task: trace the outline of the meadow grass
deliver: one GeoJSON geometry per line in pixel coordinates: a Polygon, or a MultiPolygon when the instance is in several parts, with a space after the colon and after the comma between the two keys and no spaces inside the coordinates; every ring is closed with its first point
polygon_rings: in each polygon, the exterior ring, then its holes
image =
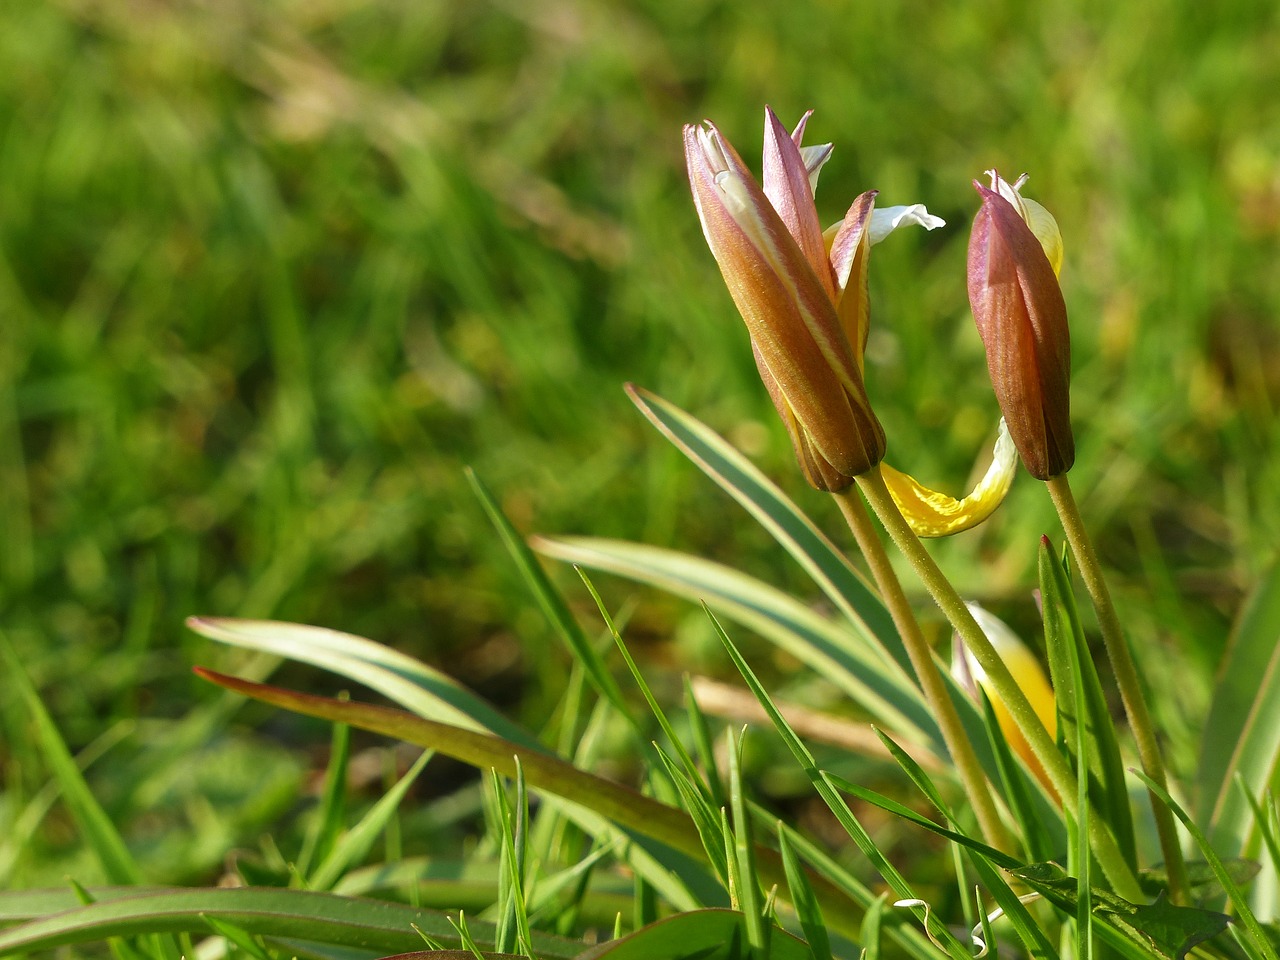
{"type": "MultiPolygon", "coordinates": [[[[1178,772],[1187,774],[1231,619],[1273,558],[1280,527],[1280,324],[1280,60],[1280,14],[1271,3],[1207,5],[986,2],[976,6],[729,3],[353,3],[102,4],[57,0],[0,5],[0,624],[71,749],[85,752],[94,791],[129,835],[151,881],[209,881],[229,848],[281,827],[303,788],[303,745],[325,729],[239,708],[190,677],[191,663],[243,664],[181,628],[195,612],[295,620],[364,634],[436,663],[539,730],[561,697],[568,659],[537,613],[462,475],[470,464],[520,530],[624,537],[731,562],[809,600],[813,590],[760,530],[651,432],[620,389],[632,380],[691,410],[742,448],[839,539],[839,511],[804,487],[697,226],[680,157],[679,125],[711,115],[741,146],[755,142],[765,102],[788,122],[812,106],[811,140],[836,143],[818,202],[827,221],[867,187],[888,203],[923,201],[950,226],[876,248],[868,383],[897,467],[959,489],[998,417],[963,291],[967,227],[978,204],[969,182],[987,168],[1032,173],[1031,191],[1055,212],[1068,246],[1063,283],[1072,322],[1077,485],[1178,772]]],[[[37,818],[50,775],[25,709],[6,679],[0,700],[4,885],[101,879],[59,806],[37,818]]],[[[1030,626],[1038,535],[1056,528],[1051,506],[1025,475],[991,522],[934,550],[961,591],[1030,626]]],[[[628,626],[665,660],[727,670],[713,633],[687,606],[644,593],[628,626]]],[[[452,829],[454,813],[442,809],[422,833],[452,829]]]]}

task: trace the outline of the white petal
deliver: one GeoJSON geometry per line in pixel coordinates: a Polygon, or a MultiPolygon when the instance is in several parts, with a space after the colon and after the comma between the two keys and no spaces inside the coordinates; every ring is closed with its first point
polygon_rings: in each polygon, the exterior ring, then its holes
{"type": "Polygon", "coordinates": [[[819,176],[822,167],[830,157],[833,151],[833,144],[828,143],[819,145],[800,147],[800,152],[808,173],[811,189],[816,193],[819,176]]]}
{"type": "Polygon", "coordinates": [[[890,234],[901,227],[912,225],[920,225],[929,231],[945,225],[944,220],[929,213],[923,204],[914,204],[907,206],[894,206],[881,209],[877,208],[872,214],[869,231],[869,238],[872,245],[878,243],[890,234]]]}

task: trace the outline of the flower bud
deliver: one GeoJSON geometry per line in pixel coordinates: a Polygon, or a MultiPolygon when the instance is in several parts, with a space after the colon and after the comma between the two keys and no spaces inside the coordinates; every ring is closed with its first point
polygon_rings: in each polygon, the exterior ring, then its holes
{"type": "Polygon", "coordinates": [[[977,328],[984,343],[992,384],[1014,443],[1027,470],[1042,481],[1065,473],[1074,462],[1074,444],[1069,415],[1070,343],[1065,305],[1051,256],[1061,259],[1060,237],[1051,217],[1043,208],[1017,193],[1022,181],[1012,186],[993,173],[993,190],[974,182],[983,202],[974,222],[968,253],[968,292],[977,328]]]}
{"type": "Polygon", "coordinates": [[[820,489],[842,489],[881,460],[885,451],[885,435],[869,404],[858,363],[837,313],[836,277],[828,261],[812,195],[811,179],[822,160],[810,151],[811,171],[797,142],[805,121],[793,136],[787,134],[770,110],[766,118],[766,191],[756,182],[730,143],[710,124],[684,127],[684,142],[690,182],[705,236],[748,331],[760,374],[791,436],[807,480],[820,489]]]}

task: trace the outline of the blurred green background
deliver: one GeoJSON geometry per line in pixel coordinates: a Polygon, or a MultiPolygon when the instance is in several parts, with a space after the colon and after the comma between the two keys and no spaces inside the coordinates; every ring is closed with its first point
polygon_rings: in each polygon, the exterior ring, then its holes
{"type": "MultiPolygon", "coordinates": [[[[74,748],[125,722],[154,732],[213,698],[187,668],[237,662],[181,627],[193,612],[300,620],[371,636],[436,663],[535,724],[557,697],[565,665],[463,479],[472,464],[522,531],[622,536],[727,560],[808,596],[814,593],[746,517],[642,421],[620,390],[630,379],[679,403],[734,440],[844,542],[836,510],[802,484],[692,210],[682,165],[680,124],[711,116],[747,157],[757,156],[764,103],[790,122],[813,106],[810,140],[837,144],[817,201],[828,223],[863,189],[878,187],[882,204],[922,201],[950,222],[946,231],[909,231],[875,249],[869,391],[889,435],[890,463],[955,491],[990,438],[997,413],[965,298],[964,255],[976,198],[969,182],[990,167],[1033,176],[1027,192],[1055,212],[1068,245],[1063,280],[1073,326],[1078,462],[1072,477],[1168,724],[1196,724],[1232,616],[1280,537],[1280,324],[1280,6],[1247,0],[1214,6],[1157,0],[783,5],[763,0],[475,0],[2,1],[0,27],[0,621],[74,748]]],[[[1023,473],[1006,507],[984,527],[936,547],[964,590],[1029,624],[1036,538],[1058,530],[1041,487],[1023,473]]],[[[643,593],[631,627],[668,669],[705,666],[700,613],[643,593]]],[[[4,817],[43,783],[23,710],[4,695],[4,817]]],[[[198,794],[122,772],[102,784],[119,803],[198,794]]],[[[210,859],[259,813],[206,840],[210,859]]],[[[269,754],[286,781],[294,760],[269,754]]],[[[607,583],[614,603],[633,591],[607,583]]]]}

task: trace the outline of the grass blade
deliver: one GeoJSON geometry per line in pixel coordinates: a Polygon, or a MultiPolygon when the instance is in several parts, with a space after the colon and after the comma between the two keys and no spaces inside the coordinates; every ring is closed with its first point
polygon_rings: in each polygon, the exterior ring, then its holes
{"type": "Polygon", "coordinates": [[[635,722],[622,697],[620,689],[599,654],[587,639],[559,592],[549,580],[531,551],[503,513],[493,496],[472,470],[467,470],[467,476],[473,490],[555,633],[560,637],[577,662],[581,663],[598,692],[609,702],[634,726],[635,722]]]}
{"type": "Polygon", "coordinates": [[[187,626],[199,635],[224,643],[271,654],[325,669],[375,690],[421,717],[474,730],[485,730],[531,749],[546,751],[539,741],[450,677],[409,656],[365,638],[320,627],[285,622],[228,618],[195,617],[187,619],[187,626]]]}
{"type": "Polygon", "coordinates": [[[8,673],[25,704],[35,728],[41,748],[54,779],[58,782],[64,801],[86,843],[97,859],[108,882],[116,884],[140,884],[142,877],[136,862],[116,827],[93,793],[16,654],[5,637],[0,636],[0,651],[6,662],[8,673]]]}
{"type": "Polygon", "coordinates": [[[917,689],[864,644],[858,643],[845,627],[823,617],[782,591],[728,567],[675,551],[638,544],[593,538],[539,538],[533,540],[534,547],[545,555],[633,579],[695,602],[705,602],[718,612],[767,639],[839,686],[844,692],[887,725],[914,740],[923,740],[936,755],[946,751],[939,730],[917,689]]]}
{"type": "MultiPolygon", "coordinates": [[[[98,902],[34,920],[0,932],[0,953],[44,951],[67,945],[99,941],[107,938],[157,932],[208,932],[208,917],[228,923],[250,935],[293,938],[315,943],[377,951],[388,954],[411,951],[423,945],[413,925],[440,942],[456,948],[461,941],[444,914],[388,902],[340,896],[321,892],[265,888],[207,888],[157,891],[98,902]]],[[[535,949],[548,959],[571,960],[582,950],[580,943],[536,932],[533,936],[535,949]]],[[[472,923],[473,932],[484,942],[492,943],[493,925],[472,923]]]]}
{"type": "Polygon", "coordinates": [[[1085,639],[1066,568],[1054,553],[1047,538],[1041,538],[1038,559],[1045,636],[1051,675],[1060,719],[1063,724],[1061,734],[1073,754],[1078,750],[1077,742],[1085,744],[1086,752],[1079,762],[1082,782],[1089,784],[1088,795],[1094,807],[1110,826],[1123,855],[1130,866],[1136,868],[1136,847],[1130,802],[1114,723],[1085,639]],[[1084,733],[1078,736],[1077,726],[1082,720],[1084,733]]]}
{"type": "Polygon", "coordinates": [[[426,750],[414,763],[400,780],[378,800],[352,829],[335,842],[330,852],[307,881],[312,889],[327,890],[332,888],[349,868],[365,857],[399,809],[407,792],[432,757],[432,751],[426,750]]]}
{"type": "Polygon", "coordinates": [[[1181,822],[1199,846],[1207,862],[1225,891],[1232,906],[1253,940],[1253,946],[1265,960],[1280,960],[1276,947],[1259,922],[1243,892],[1220,857],[1213,848],[1205,834],[1179,804],[1163,789],[1141,771],[1134,769],[1135,773],[1159,799],[1163,801],[1181,822]]]}
{"type": "Polygon", "coordinates": [[[1239,776],[1249,796],[1260,796],[1274,781],[1280,761],[1280,564],[1270,570],[1249,600],[1234,630],[1202,736],[1197,782],[1199,800],[1197,822],[1206,824],[1210,844],[1225,854],[1235,854],[1245,849],[1257,828],[1244,795],[1234,785],[1239,776]]]}

